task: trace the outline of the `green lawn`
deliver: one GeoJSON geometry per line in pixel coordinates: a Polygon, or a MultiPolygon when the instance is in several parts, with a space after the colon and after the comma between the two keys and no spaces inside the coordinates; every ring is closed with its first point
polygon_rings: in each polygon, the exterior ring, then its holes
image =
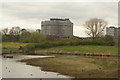
{"type": "Polygon", "coordinates": [[[30,43],[24,43],[12,42],[4,42],[2,43],[0,43],[1,44],[2,44],[2,47],[11,48],[19,48],[19,46],[25,46],[30,43]]]}
{"type": "Polygon", "coordinates": [[[2,47],[2,53],[7,53],[16,52],[20,52],[20,50],[18,48],[21,46],[26,46],[27,44],[31,44],[29,43],[24,43],[12,42],[2,42],[4,43],[0,43],[0,44],[2,47]]]}
{"type": "Polygon", "coordinates": [[[44,49],[39,49],[36,51],[49,51],[62,52],[77,52],[80,53],[78,52],[89,53],[104,53],[113,54],[117,54],[118,52],[118,46],[101,46],[87,45],[82,45],[80,46],[63,46],[55,47],[44,49]]]}
{"type": "Polygon", "coordinates": [[[8,48],[6,49],[2,49],[2,53],[8,53],[17,52],[21,51],[17,48],[8,48]]]}

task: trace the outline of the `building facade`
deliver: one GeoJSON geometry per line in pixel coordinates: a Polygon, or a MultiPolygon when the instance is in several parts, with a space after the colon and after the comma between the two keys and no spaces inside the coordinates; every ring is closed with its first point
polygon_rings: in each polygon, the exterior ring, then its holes
{"type": "Polygon", "coordinates": [[[109,35],[115,37],[113,38],[117,38],[120,37],[120,28],[117,28],[113,26],[109,27],[107,27],[106,30],[106,35],[109,35]]]}
{"type": "Polygon", "coordinates": [[[56,18],[52,18],[48,21],[42,21],[41,24],[41,33],[44,35],[53,35],[61,37],[68,37],[73,36],[73,23],[68,19],[67,18],[63,19],[56,18]]]}

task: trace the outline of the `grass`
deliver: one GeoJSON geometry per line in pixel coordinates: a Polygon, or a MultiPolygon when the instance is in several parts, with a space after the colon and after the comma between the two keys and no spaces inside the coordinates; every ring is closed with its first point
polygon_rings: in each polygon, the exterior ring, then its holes
{"type": "Polygon", "coordinates": [[[0,44],[2,44],[2,47],[11,48],[19,48],[21,46],[26,46],[27,44],[31,44],[29,43],[24,43],[12,42],[5,42],[1,43],[0,44]]]}
{"type": "Polygon", "coordinates": [[[50,52],[48,51],[62,52],[72,52],[75,53],[73,52],[84,53],[103,53],[116,54],[118,53],[118,46],[99,46],[95,45],[97,46],[93,45],[82,45],[80,46],[61,46],[49,48],[43,49],[37,49],[38,53],[40,51],[46,51],[50,52]]]}
{"type": "MultiPolygon", "coordinates": [[[[75,52],[82,53],[102,53],[117,54],[118,52],[118,46],[105,46],[101,45],[103,46],[95,45],[81,45],[77,46],[61,46],[48,48],[42,49],[37,49],[36,52],[43,51],[53,52],[51,51],[60,52],[70,52],[77,53],[75,52]]],[[[2,42],[4,43],[0,43],[1,44],[3,45],[1,46],[9,49],[4,49],[1,51],[5,52],[16,51],[18,50],[15,48],[19,48],[21,46],[25,46],[29,44],[33,44],[31,43],[24,43],[10,42],[2,42]]]]}
{"type": "Polygon", "coordinates": [[[24,43],[12,42],[4,42],[2,43],[0,43],[1,44],[2,44],[2,47],[11,48],[19,48],[21,46],[25,46],[30,43],[24,43]]]}
{"type": "Polygon", "coordinates": [[[80,78],[113,78],[117,77],[117,60],[118,62],[117,58],[100,57],[92,57],[76,56],[56,56],[58,57],[50,58],[40,58],[34,59],[22,60],[22,62],[26,62],[29,65],[37,66],[41,67],[42,70],[47,71],[57,72],[61,74],[66,75],[73,77],[80,78]]]}
{"type": "Polygon", "coordinates": [[[4,43],[0,43],[1,46],[2,44],[2,53],[7,53],[16,52],[20,52],[20,50],[18,48],[21,46],[26,46],[27,44],[31,44],[29,43],[24,43],[12,42],[2,42],[4,43]]]}
{"type": "Polygon", "coordinates": [[[2,49],[2,53],[9,53],[16,52],[20,52],[20,50],[16,48],[9,48],[5,49],[2,49]]]}

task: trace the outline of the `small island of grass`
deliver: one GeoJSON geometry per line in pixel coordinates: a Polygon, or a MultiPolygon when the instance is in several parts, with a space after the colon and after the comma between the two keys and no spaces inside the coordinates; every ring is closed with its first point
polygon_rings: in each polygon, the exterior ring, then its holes
{"type": "Polygon", "coordinates": [[[34,59],[22,60],[22,62],[26,62],[26,64],[36,66],[41,67],[42,70],[47,71],[58,72],[58,73],[72,77],[79,78],[117,78],[118,75],[117,74],[118,67],[117,62],[118,60],[116,58],[110,57],[112,58],[104,57],[93,57],[77,56],[66,56],[56,55],[56,57],[52,58],[40,58],[34,59]]]}

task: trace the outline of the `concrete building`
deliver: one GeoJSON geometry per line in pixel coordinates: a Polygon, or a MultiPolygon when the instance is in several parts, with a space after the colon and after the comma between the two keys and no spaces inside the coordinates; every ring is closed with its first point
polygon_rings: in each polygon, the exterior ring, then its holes
{"type": "Polygon", "coordinates": [[[73,36],[73,23],[68,19],[67,18],[63,19],[56,18],[52,18],[48,21],[42,21],[41,24],[41,33],[44,35],[53,35],[61,37],[68,37],[73,36]]]}
{"type": "Polygon", "coordinates": [[[106,30],[106,35],[109,35],[115,37],[113,38],[117,38],[120,37],[120,27],[118,28],[117,28],[113,26],[109,27],[107,27],[106,30]]]}

